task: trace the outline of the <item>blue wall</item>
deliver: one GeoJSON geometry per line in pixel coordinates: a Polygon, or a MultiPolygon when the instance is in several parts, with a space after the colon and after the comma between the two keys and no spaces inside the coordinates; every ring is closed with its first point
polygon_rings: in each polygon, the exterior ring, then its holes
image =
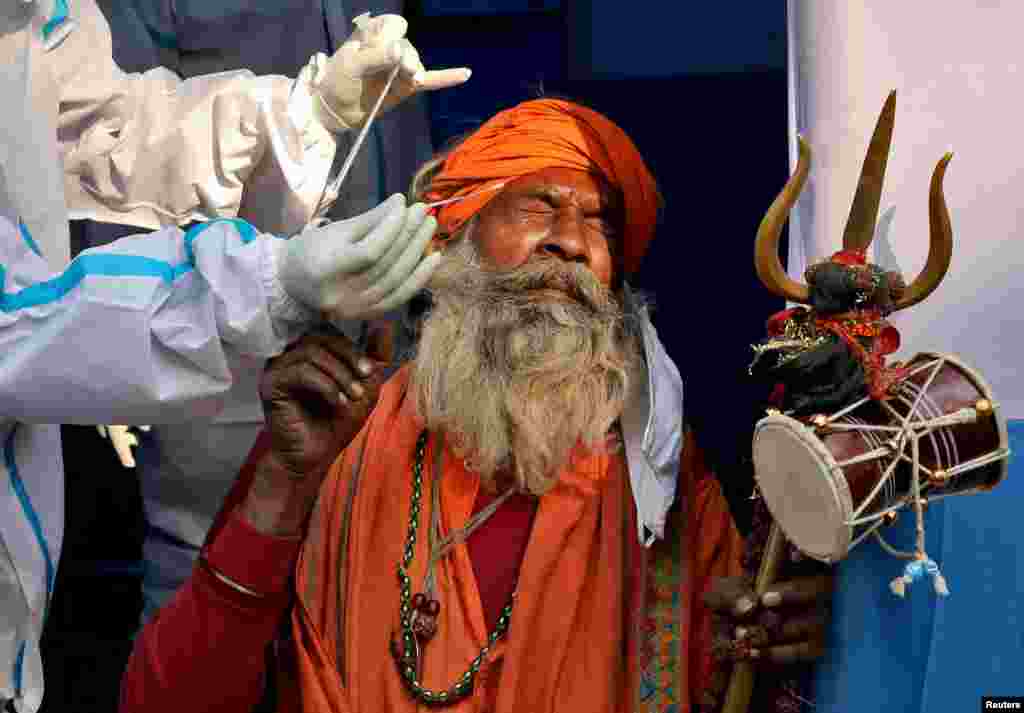
{"type": "MultiPolygon", "coordinates": [[[[1009,422],[1010,449],[1019,456],[1011,459],[1008,477],[990,493],[949,498],[931,505],[926,517],[928,549],[949,582],[950,597],[936,598],[927,579],[911,586],[904,601],[890,594],[886,583],[901,572],[903,563],[886,555],[873,540],[861,545],[839,566],[833,614],[830,651],[816,673],[816,713],[878,710],[938,713],[979,710],[981,696],[1021,695],[1024,666],[1024,569],[1022,565],[1019,505],[1024,499],[1024,471],[1019,453],[1024,452],[1024,421],[1009,422]]],[[[899,548],[913,549],[913,518],[904,515],[887,539],[899,548]]]]}
{"type": "Polygon", "coordinates": [[[717,2],[648,1],[625,4],[614,2],[570,2],[567,7],[571,31],[570,76],[581,79],[636,78],[666,77],[684,74],[714,74],[785,69],[785,3],[778,0],[721,0],[717,2]]]}
{"type": "Polygon", "coordinates": [[[506,15],[518,13],[559,10],[562,6],[561,0],[424,0],[422,7],[423,14],[427,16],[486,15],[506,15]]]}

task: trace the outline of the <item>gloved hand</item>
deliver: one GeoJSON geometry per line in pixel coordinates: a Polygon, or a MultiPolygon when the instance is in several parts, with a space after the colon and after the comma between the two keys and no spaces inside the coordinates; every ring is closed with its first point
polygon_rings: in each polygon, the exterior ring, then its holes
{"type": "MultiPolygon", "coordinates": [[[[119,425],[105,426],[101,425],[96,427],[101,436],[109,439],[117,454],[120,461],[125,468],[134,468],[136,464],[131,448],[140,445],[137,436],[130,431],[131,426],[119,425]]],[[[138,426],[140,431],[150,431],[150,426],[138,426]]]]}
{"type": "Polygon", "coordinates": [[[456,86],[468,80],[471,73],[468,67],[426,72],[417,51],[405,37],[408,27],[407,21],[399,15],[387,14],[375,17],[365,13],[354,19],[355,30],[328,62],[322,79],[316,82],[314,105],[318,119],[329,130],[339,132],[360,128],[383,90],[390,73],[397,64],[401,67],[380,110],[385,111],[418,92],[435,90],[456,86]]]}
{"type": "Polygon", "coordinates": [[[404,197],[398,193],[377,207],[359,216],[306,231],[278,244],[278,279],[287,294],[308,307],[326,314],[329,320],[366,319],[380,316],[401,306],[423,288],[441,261],[440,253],[424,256],[427,247],[437,228],[436,219],[428,215],[426,205],[416,204],[407,208],[404,197]]]}

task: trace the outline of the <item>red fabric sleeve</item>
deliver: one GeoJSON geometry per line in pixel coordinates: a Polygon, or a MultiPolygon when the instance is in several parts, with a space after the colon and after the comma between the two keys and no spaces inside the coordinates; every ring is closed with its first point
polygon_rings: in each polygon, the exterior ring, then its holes
{"type": "Polygon", "coordinates": [[[249,454],[245,463],[240,470],[239,475],[225,499],[206,537],[206,545],[215,540],[226,522],[228,514],[234,512],[239,505],[243,502],[252,484],[255,475],[256,467],[261,457],[270,450],[270,433],[264,429],[259,434],[249,454]]]}
{"type": "Polygon", "coordinates": [[[291,603],[290,581],[302,540],[267,536],[253,529],[237,510],[251,483],[256,462],[266,449],[266,439],[261,435],[206,540],[205,557],[213,568],[240,584],[267,596],[256,598],[238,591],[221,581],[201,564],[197,564],[190,579],[139,633],[122,681],[120,713],[177,713],[182,710],[227,713],[249,713],[260,700],[264,687],[265,653],[291,603]]]}

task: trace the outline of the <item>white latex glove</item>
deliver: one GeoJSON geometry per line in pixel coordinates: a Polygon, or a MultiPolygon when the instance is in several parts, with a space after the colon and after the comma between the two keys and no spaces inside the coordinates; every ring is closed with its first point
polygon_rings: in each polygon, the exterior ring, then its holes
{"type": "Polygon", "coordinates": [[[330,320],[365,319],[380,316],[403,305],[424,287],[442,259],[440,253],[424,256],[438,225],[422,202],[407,208],[404,196],[396,194],[379,206],[359,216],[306,231],[285,241],[279,241],[277,266],[279,281],[287,294],[308,307],[325,313],[330,320]]]}
{"type": "Polygon", "coordinates": [[[327,129],[338,132],[360,128],[383,90],[390,73],[397,64],[401,68],[380,109],[385,111],[418,92],[436,90],[460,85],[469,79],[471,72],[467,67],[426,72],[417,51],[405,37],[408,27],[407,21],[399,15],[387,14],[375,17],[365,13],[354,19],[355,30],[328,62],[322,79],[317,81],[314,105],[317,117],[327,129]]]}
{"type": "MultiPolygon", "coordinates": [[[[130,431],[131,426],[120,425],[100,426],[96,426],[101,436],[109,439],[117,454],[120,461],[125,468],[134,468],[136,464],[131,448],[139,445],[137,436],[130,431]]],[[[139,430],[150,431],[150,426],[138,426],[139,430]]]]}

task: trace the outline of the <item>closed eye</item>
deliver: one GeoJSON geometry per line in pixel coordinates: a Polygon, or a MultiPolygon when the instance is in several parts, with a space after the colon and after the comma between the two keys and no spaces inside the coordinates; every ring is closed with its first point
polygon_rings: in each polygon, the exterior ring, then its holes
{"type": "Polygon", "coordinates": [[[556,209],[551,202],[542,198],[530,198],[520,203],[520,209],[525,212],[536,213],[543,213],[548,214],[556,209]]]}

